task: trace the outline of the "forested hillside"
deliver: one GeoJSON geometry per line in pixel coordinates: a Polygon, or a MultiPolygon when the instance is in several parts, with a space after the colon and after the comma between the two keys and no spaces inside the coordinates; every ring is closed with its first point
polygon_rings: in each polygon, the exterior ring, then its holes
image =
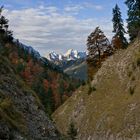
{"type": "Polygon", "coordinates": [[[22,79],[18,74],[16,71],[15,66],[8,60],[9,59],[1,54],[0,55],[0,139],[3,140],[12,140],[39,139],[43,139],[58,140],[60,136],[59,135],[54,125],[45,112],[46,109],[45,109],[40,100],[38,96],[22,79]]]}
{"type": "MultiPolygon", "coordinates": [[[[25,45],[15,38],[9,26],[9,20],[3,14],[3,6],[0,7],[0,140],[89,140],[139,140],[140,138],[140,60],[140,0],[126,0],[122,3],[127,7],[127,25],[124,21],[122,11],[123,11],[117,3],[112,10],[112,28],[105,24],[111,21],[103,21],[106,17],[101,20],[103,26],[94,25],[93,29],[88,36],[89,27],[96,19],[92,17],[91,10],[97,14],[97,25],[100,18],[104,15],[110,15],[109,13],[105,14],[102,10],[107,12],[104,6],[110,8],[110,4],[114,4],[113,0],[109,5],[105,2],[98,1],[100,5],[94,5],[97,3],[81,3],[72,0],[68,3],[62,4],[63,10],[61,11],[59,4],[55,2],[56,6],[47,7],[41,0],[43,4],[36,9],[32,4],[31,9],[20,7],[20,2],[14,6],[21,10],[13,10],[11,15],[7,9],[7,12],[19,25],[24,23],[24,26],[15,26],[15,30],[23,27],[28,28],[29,35],[35,34],[35,36],[26,41],[33,40],[35,44],[38,39],[40,48],[42,44],[53,44],[48,49],[58,46],[63,48],[54,48],[59,51],[65,49],[69,46],[73,47],[73,43],[78,47],[85,41],[84,34],[87,33],[85,44],[87,51],[79,52],[71,49],[64,55],[59,54],[52,52],[49,56],[50,60],[40,55],[33,47],[25,45]],[[32,18],[35,18],[36,23],[32,25],[32,18]],[[27,21],[23,15],[29,14],[27,21]],[[74,6],[66,7],[74,2],[74,6]],[[37,34],[32,31],[36,28],[37,34]],[[29,21],[30,26],[26,26],[29,21]],[[52,27],[52,31],[47,29],[52,27]],[[105,29],[107,26],[111,29],[105,29]],[[23,16],[19,18],[17,15],[23,16]],[[44,38],[44,36],[49,38],[44,38]]],[[[117,2],[121,5],[120,1],[117,2]]]]}
{"type": "Polygon", "coordinates": [[[12,43],[7,42],[9,43],[2,44],[1,50],[1,54],[7,57],[11,62],[15,68],[16,71],[26,83],[29,86],[36,92],[41,100],[45,107],[47,112],[50,114],[60,105],[70,96],[71,96],[73,91],[80,85],[80,81],[70,78],[61,71],[60,71],[58,67],[53,64],[50,63],[47,59],[43,58],[38,58],[31,53],[31,54],[25,49],[22,46],[22,45],[16,42],[10,42],[12,43]],[[72,84],[75,82],[77,84],[72,84]]]}
{"type": "Polygon", "coordinates": [[[3,7],[1,7],[0,30],[0,54],[6,57],[11,63],[15,69],[16,73],[20,76],[31,89],[35,91],[43,104],[47,113],[50,114],[59,106],[69,97],[71,96],[75,89],[79,87],[81,82],[72,78],[71,78],[62,72],[59,67],[50,62],[45,58],[41,57],[40,54],[31,47],[29,47],[19,42],[19,40],[13,39],[12,33],[13,32],[9,30],[8,19],[5,18],[2,14],[3,7]]]}

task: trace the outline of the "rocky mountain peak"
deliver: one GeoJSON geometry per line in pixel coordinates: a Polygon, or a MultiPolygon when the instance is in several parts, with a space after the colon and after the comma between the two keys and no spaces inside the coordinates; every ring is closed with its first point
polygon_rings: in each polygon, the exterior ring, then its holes
{"type": "Polygon", "coordinates": [[[54,51],[50,53],[46,56],[49,60],[54,62],[57,61],[57,62],[60,61],[68,61],[81,59],[85,59],[87,54],[85,53],[87,52],[81,52],[73,49],[69,49],[66,53],[62,54],[59,54],[55,52],[54,51]]]}

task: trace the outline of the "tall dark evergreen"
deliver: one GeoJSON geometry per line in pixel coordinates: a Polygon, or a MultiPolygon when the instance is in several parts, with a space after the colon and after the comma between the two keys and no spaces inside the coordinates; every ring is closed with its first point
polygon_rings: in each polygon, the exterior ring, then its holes
{"type": "Polygon", "coordinates": [[[3,6],[1,6],[0,9],[0,36],[1,40],[6,41],[12,41],[13,39],[12,34],[13,36],[12,31],[8,30],[9,25],[8,24],[9,20],[5,18],[2,14],[3,8],[3,6]]]}
{"type": "Polygon", "coordinates": [[[1,6],[0,9],[0,16],[2,12],[2,11],[4,7],[5,6],[1,6]]]}
{"type": "MultiPolygon", "coordinates": [[[[115,41],[116,39],[119,40],[119,46],[120,45],[122,46],[116,48],[126,48],[128,43],[127,40],[124,35],[126,33],[124,27],[123,21],[121,16],[121,12],[120,9],[116,3],[115,9],[114,7],[113,10],[113,16],[112,20],[113,24],[113,31],[115,34],[113,38],[115,41]]],[[[114,44],[117,45],[118,45],[118,44],[114,44]]]]}
{"type": "Polygon", "coordinates": [[[131,41],[136,38],[140,30],[140,0],[126,0],[126,2],[125,2],[128,7],[128,20],[127,18],[128,26],[128,30],[130,37],[130,39],[131,41]]]}

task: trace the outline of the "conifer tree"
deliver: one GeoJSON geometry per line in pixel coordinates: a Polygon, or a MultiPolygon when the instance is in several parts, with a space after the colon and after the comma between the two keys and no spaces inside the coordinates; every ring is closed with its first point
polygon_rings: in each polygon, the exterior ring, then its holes
{"type": "Polygon", "coordinates": [[[55,109],[55,107],[54,102],[52,89],[49,87],[47,94],[47,98],[46,96],[47,100],[46,98],[47,102],[47,111],[49,115],[51,115],[55,109]]]}
{"type": "Polygon", "coordinates": [[[4,7],[5,6],[1,6],[0,9],[0,16],[2,12],[2,11],[4,7]]]}
{"type": "Polygon", "coordinates": [[[68,132],[67,132],[69,140],[76,140],[77,138],[76,139],[77,134],[77,130],[74,125],[73,122],[71,122],[69,128],[68,132]]]}
{"type": "Polygon", "coordinates": [[[10,22],[2,15],[3,7],[2,5],[0,8],[0,26],[1,32],[3,29],[3,32],[7,30],[8,26],[8,22],[10,22]]]}
{"type": "Polygon", "coordinates": [[[12,34],[13,36],[12,31],[8,30],[9,25],[8,24],[9,20],[5,18],[2,14],[3,8],[3,6],[1,6],[0,9],[0,39],[3,40],[8,41],[12,41],[13,39],[12,34]]]}
{"type": "Polygon", "coordinates": [[[130,37],[130,39],[131,41],[136,38],[140,30],[140,0],[126,0],[125,2],[128,7],[128,20],[127,18],[128,26],[128,30],[130,37]]]}
{"type": "Polygon", "coordinates": [[[123,21],[121,15],[120,9],[116,3],[115,9],[114,7],[113,10],[113,16],[112,20],[113,24],[113,31],[115,34],[113,38],[114,41],[112,42],[115,42],[115,48],[126,48],[128,43],[127,42],[127,41],[124,35],[126,33],[124,27],[123,21]],[[117,46],[118,44],[119,46],[120,47],[117,46]]]}

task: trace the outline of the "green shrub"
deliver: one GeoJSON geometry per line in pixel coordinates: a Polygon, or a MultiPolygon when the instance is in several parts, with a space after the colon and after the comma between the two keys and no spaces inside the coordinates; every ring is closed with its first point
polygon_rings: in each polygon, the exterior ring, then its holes
{"type": "Polygon", "coordinates": [[[68,133],[67,131],[68,136],[68,140],[76,140],[77,138],[77,129],[75,127],[73,122],[71,122],[69,126],[68,133]]]}
{"type": "Polygon", "coordinates": [[[130,87],[129,89],[130,95],[133,95],[135,90],[135,88],[134,87],[130,87]]]}
{"type": "Polygon", "coordinates": [[[131,77],[132,73],[132,71],[129,71],[128,73],[128,77],[131,77]]]}
{"type": "Polygon", "coordinates": [[[140,68],[140,49],[136,56],[136,62],[137,66],[139,66],[140,68]]]}
{"type": "Polygon", "coordinates": [[[135,76],[133,76],[131,80],[134,81],[135,81],[135,76]]]}
{"type": "Polygon", "coordinates": [[[140,57],[138,57],[137,60],[137,66],[139,66],[140,68],[140,57]]]}
{"type": "Polygon", "coordinates": [[[94,91],[96,91],[96,89],[93,85],[92,87],[89,83],[88,91],[88,95],[89,95],[94,91]]]}
{"type": "Polygon", "coordinates": [[[17,72],[19,73],[23,71],[25,69],[25,65],[23,63],[19,62],[16,68],[17,72]]]}
{"type": "Polygon", "coordinates": [[[133,70],[137,69],[136,68],[136,66],[134,62],[133,61],[132,66],[133,70]]]}

